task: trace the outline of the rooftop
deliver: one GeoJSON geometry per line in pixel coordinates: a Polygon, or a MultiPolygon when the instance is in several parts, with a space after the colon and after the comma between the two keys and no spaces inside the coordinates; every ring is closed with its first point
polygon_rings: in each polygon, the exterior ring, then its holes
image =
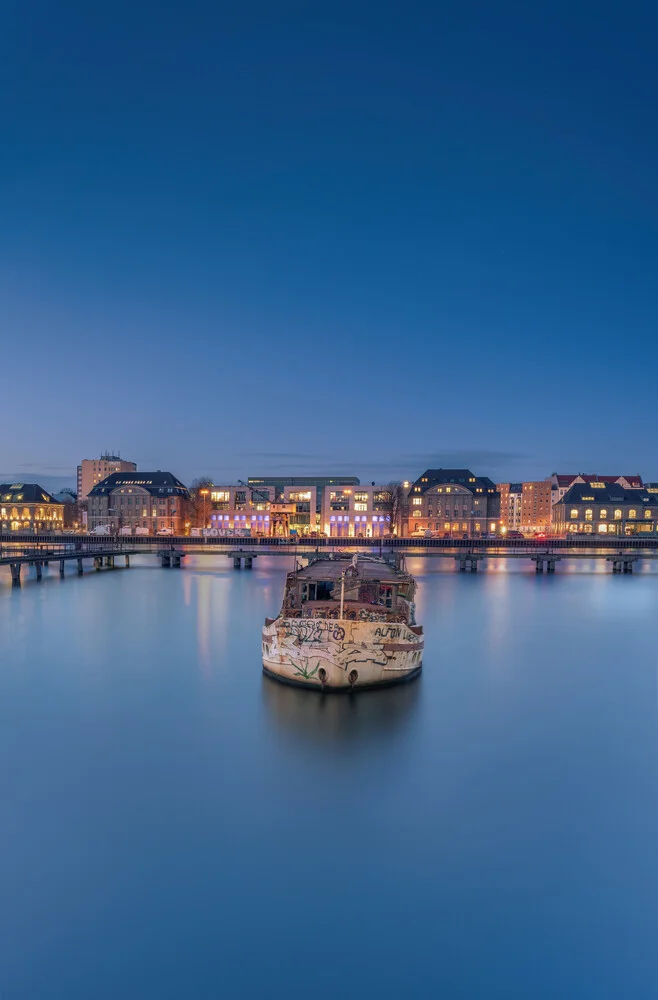
{"type": "Polygon", "coordinates": [[[0,484],[0,501],[11,503],[17,502],[34,503],[56,503],[60,502],[38,484],[34,483],[16,483],[10,484],[0,484]]]}
{"type": "MultiPolygon", "coordinates": [[[[350,569],[352,564],[352,559],[337,559],[321,558],[298,571],[295,575],[298,580],[316,581],[339,580],[343,573],[350,569]]],[[[355,579],[388,582],[399,582],[405,575],[394,566],[382,560],[366,559],[357,559],[357,573],[355,579]]]]}
{"type": "Polygon", "coordinates": [[[89,494],[90,497],[103,496],[123,487],[139,487],[151,494],[172,494],[186,497],[190,497],[186,486],[171,473],[158,471],[154,472],[122,472],[114,473],[97,483],[89,494]]]}
{"type": "Polygon", "coordinates": [[[645,489],[634,488],[628,489],[615,482],[601,485],[602,480],[592,480],[591,482],[581,483],[575,483],[557,503],[564,506],[570,504],[588,502],[593,502],[598,504],[607,503],[631,504],[656,503],[655,494],[651,494],[645,489]]]}

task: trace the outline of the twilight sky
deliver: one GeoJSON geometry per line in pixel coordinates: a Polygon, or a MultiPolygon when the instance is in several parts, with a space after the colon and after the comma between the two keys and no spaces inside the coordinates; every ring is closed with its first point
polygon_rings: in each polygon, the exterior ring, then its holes
{"type": "Polygon", "coordinates": [[[658,6],[653,2],[388,2],[285,0],[90,3],[86,0],[6,0],[0,11],[0,375],[4,406],[0,477],[73,482],[77,461],[112,448],[146,468],[169,469],[184,479],[208,472],[218,482],[281,469],[293,474],[347,472],[378,480],[417,475],[428,465],[467,465],[496,479],[541,478],[553,471],[636,472],[658,481],[654,390],[658,360],[658,6]]]}

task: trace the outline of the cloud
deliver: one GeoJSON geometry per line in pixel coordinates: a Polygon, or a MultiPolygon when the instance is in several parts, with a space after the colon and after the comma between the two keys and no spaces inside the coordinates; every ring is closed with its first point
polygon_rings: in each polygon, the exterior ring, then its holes
{"type": "Polygon", "coordinates": [[[18,466],[19,469],[28,470],[37,470],[43,473],[66,473],[76,475],[75,471],[69,466],[58,466],[41,464],[31,462],[33,463],[20,463],[18,466]]]}

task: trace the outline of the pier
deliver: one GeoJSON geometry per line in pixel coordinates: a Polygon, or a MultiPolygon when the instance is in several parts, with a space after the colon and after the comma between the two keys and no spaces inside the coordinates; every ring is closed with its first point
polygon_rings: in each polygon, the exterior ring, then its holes
{"type": "Polygon", "coordinates": [[[0,566],[9,566],[13,587],[21,587],[21,573],[24,566],[34,568],[36,579],[40,581],[43,576],[43,571],[52,562],[58,564],[60,577],[65,577],[65,562],[75,562],[78,576],[83,574],[83,560],[92,558],[94,570],[115,569],[115,558],[123,557],[125,569],[130,567],[130,556],[138,553],[136,549],[113,545],[109,546],[106,541],[104,546],[91,548],[54,546],[50,547],[42,545],[34,548],[22,547],[9,552],[5,549],[0,555],[0,566]]]}

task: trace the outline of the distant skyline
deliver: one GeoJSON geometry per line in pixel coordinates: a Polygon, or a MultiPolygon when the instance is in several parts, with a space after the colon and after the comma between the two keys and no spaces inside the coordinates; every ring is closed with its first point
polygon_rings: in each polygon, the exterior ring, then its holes
{"type": "Polygon", "coordinates": [[[76,463],[112,446],[143,468],[169,469],[186,481],[206,472],[219,482],[264,472],[357,474],[365,481],[416,476],[428,465],[465,465],[496,480],[545,477],[555,470],[636,473],[658,481],[654,441],[654,371],[658,362],[658,128],[657,5],[641,2],[628,9],[589,3],[443,5],[340,0],[328,7],[291,0],[233,5],[205,2],[104,5],[40,1],[5,5],[0,17],[0,318],[4,431],[0,441],[1,477],[74,485],[76,463]]]}
{"type": "MultiPolygon", "coordinates": [[[[409,455],[405,461],[403,456],[397,456],[393,464],[367,462],[359,463],[345,461],[332,464],[314,459],[309,455],[276,455],[261,456],[257,461],[245,456],[244,467],[237,465],[213,469],[210,462],[186,473],[166,462],[144,463],[125,453],[123,457],[137,462],[138,470],[160,470],[173,472],[187,484],[199,476],[209,475],[217,485],[234,483],[238,480],[260,475],[269,476],[277,474],[295,476],[319,475],[358,475],[363,483],[374,481],[379,484],[391,481],[414,480],[427,468],[470,468],[477,474],[490,477],[496,482],[546,479],[554,472],[569,474],[587,473],[601,475],[620,474],[639,474],[647,481],[658,481],[658,476],[642,468],[595,466],[590,463],[562,462],[545,469],[538,466],[536,459],[530,456],[491,452],[464,451],[431,456],[409,455]]],[[[31,466],[15,472],[0,472],[0,482],[35,481],[52,491],[76,487],[76,469],[68,475],[62,467],[45,465],[41,469],[31,466]]]]}

